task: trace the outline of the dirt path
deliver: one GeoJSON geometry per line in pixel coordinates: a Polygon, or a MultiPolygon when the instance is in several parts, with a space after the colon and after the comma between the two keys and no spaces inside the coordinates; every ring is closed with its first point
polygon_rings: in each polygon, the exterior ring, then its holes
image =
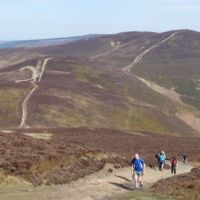
{"type": "MultiPolygon", "coordinates": [[[[106,197],[122,194],[126,192],[134,191],[133,188],[133,184],[131,181],[131,167],[115,170],[111,173],[107,170],[111,167],[106,165],[105,169],[97,173],[78,180],[73,182],[69,184],[54,186],[43,186],[35,188],[30,185],[23,184],[21,185],[0,185],[0,199],[13,200],[39,200],[37,199],[44,200],[102,200],[106,197]]],[[[165,170],[162,172],[156,169],[147,168],[144,178],[144,189],[148,187],[159,179],[166,178],[171,176],[170,170],[165,170]]],[[[189,172],[192,167],[189,165],[185,165],[180,163],[177,169],[178,174],[185,173],[189,172]]]]}
{"type": "Polygon", "coordinates": [[[21,120],[20,127],[25,127],[26,125],[26,121],[28,112],[27,105],[30,98],[35,91],[38,87],[39,86],[33,83],[34,87],[32,89],[26,96],[23,102],[22,103],[22,116],[21,120]]]}
{"type": "Polygon", "coordinates": [[[153,90],[163,95],[171,100],[175,103],[176,103],[184,105],[180,98],[180,95],[174,91],[173,90],[162,87],[159,85],[155,83],[144,79],[144,78],[137,76],[136,77],[140,80],[147,86],[153,90]]]}
{"type": "Polygon", "coordinates": [[[27,66],[22,68],[21,71],[26,70],[30,70],[32,73],[32,77],[29,79],[22,80],[18,80],[16,81],[17,83],[25,81],[30,81],[30,82],[33,86],[33,87],[30,92],[28,92],[22,103],[22,116],[20,124],[20,128],[28,126],[26,125],[27,113],[28,115],[27,106],[28,102],[30,99],[30,98],[37,89],[39,87],[36,83],[41,81],[41,79],[45,70],[45,69],[47,62],[52,58],[47,58],[43,60],[43,63],[40,59],[38,62],[36,67],[31,66],[27,66]]]}
{"type": "Polygon", "coordinates": [[[182,31],[177,31],[172,34],[166,38],[159,42],[147,49],[135,58],[132,63],[127,66],[121,69],[125,72],[128,72],[129,73],[132,67],[142,59],[143,57],[144,56],[152,50],[164,43],[171,39],[172,38],[179,33],[183,31],[181,30],[182,31]]]}
{"type": "Polygon", "coordinates": [[[39,72],[39,77],[38,82],[40,82],[42,77],[45,70],[46,65],[48,61],[49,60],[52,58],[48,58],[44,60],[41,70],[40,74],[39,72]]]}

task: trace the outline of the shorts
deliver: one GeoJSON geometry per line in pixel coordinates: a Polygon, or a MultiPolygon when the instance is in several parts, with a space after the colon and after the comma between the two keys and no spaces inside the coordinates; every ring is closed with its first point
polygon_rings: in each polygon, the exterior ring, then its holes
{"type": "Polygon", "coordinates": [[[137,176],[139,176],[137,177],[142,176],[143,172],[141,171],[137,172],[139,171],[134,171],[133,176],[133,177],[137,176]]]}
{"type": "Polygon", "coordinates": [[[162,164],[165,164],[165,160],[160,160],[161,165],[162,164]]]}

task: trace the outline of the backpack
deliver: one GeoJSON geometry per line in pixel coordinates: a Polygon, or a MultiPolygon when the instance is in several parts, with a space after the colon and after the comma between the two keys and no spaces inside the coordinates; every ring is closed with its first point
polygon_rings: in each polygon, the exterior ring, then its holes
{"type": "Polygon", "coordinates": [[[155,158],[158,159],[159,159],[159,154],[155,154],[155,158]]]}
{"type": "Polygon", "coordinates": [[[171,163],[174,167],[177,163],[177,160],[176,159],[172,159],[171,163]]]}

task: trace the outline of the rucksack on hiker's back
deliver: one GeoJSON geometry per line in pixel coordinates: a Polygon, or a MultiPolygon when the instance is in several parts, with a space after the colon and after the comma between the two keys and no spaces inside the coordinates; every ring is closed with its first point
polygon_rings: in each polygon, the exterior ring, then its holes
{"type": "Polygon", "coordinates": [[[160,154],[159,156],[159,154],[155,154],[155,158],[158,159],[159,159],[160,154]]]}
{"type": "Polygon", "coordinates": [[[175,159],[174,158],[171,162],[171,163],[174,167],[177,163],[177,160],[175,159]]]}

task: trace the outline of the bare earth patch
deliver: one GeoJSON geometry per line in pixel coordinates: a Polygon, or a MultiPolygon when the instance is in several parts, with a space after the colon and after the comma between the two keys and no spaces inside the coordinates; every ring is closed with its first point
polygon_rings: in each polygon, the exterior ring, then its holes
{"type": "Polygon", "coordinates": [[[49,133],[21,133],[28,136],[29,136],[33,138],[46,140],[50,140],[51,139],[53,135],[49,133]]]}
{"type": "Polygon", "coordinates": [[[5,133],[13,133],[15,131],[7,130],[3,130],[0,132],[5,133]]]}

